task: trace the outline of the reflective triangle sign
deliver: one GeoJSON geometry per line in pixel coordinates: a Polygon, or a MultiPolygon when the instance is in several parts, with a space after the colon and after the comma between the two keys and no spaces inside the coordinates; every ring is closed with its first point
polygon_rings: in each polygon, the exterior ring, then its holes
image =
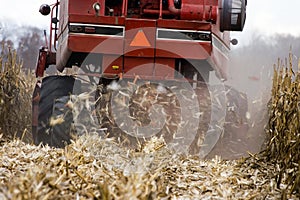
{"type": "Polygon", "coordinates": [[[139,30],[132,41],[131,40],[130,46],[148,47],[150,47],[151,46],[144,32],[142,31],[144,30],[139,30]]]}

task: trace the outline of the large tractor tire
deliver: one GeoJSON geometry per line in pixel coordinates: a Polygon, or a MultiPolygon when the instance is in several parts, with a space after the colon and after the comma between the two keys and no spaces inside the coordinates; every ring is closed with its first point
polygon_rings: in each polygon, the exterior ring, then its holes
{"type": "Polygon", "coordinates": [[[41,89],[39,107],[38,123],[37,134],[35,141],[36,144],[40,144],[40,143],[54,147],[63,147],[70,142],[71,137],[70,133],[72,128],[73,118],[72,110],[66,105],[70,98],[70,94],[72,94],[75,81],[74,77],[68,76],[50,76],[43,79],[41,89]]]}

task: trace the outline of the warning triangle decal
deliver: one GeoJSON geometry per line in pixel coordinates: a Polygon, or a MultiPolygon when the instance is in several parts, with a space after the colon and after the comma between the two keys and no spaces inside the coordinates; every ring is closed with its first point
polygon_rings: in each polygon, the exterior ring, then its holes
{"type": "Polygon", "coordinates": [[[148,47],[150,47],[151,46],[144,32],[142,31],[144,30],[139,30],[130,44],[130,46],[148,47]]]}

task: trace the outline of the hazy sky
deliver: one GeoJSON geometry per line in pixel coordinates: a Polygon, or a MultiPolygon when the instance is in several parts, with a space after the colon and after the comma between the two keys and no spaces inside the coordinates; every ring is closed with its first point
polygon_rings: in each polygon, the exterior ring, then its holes
{"type": "MultiPolygon", "coordinates": [[[[240,40],[240,44],[246,43],[254,33],[262,33],[268,35],[275,33],[282,33],[287,34],[300,35],[300,0],[288,0],[284,1],[280,0],[248,0],[247,17],[246,25],[243,33],[238,33],[232,35],[240,40]]],[[[38,12],[40,4],[46,3],[50,4],[55,2],[55,0],[0,0],[0,26],[5,20],[7,27],[10,21],[13,21],[20,25],[24,24],[37,26],[44,29],[48,29],[49,23],[49,16],[43,16],[38,12]]]]}
{"type": "Polygon", "coordinates": [[[243,32],[235,33],[232,35],[240,39],[240,43],[246,43],[250,40],[253,34],[263,34],[269,36],[276,33],[285,34],[290,34],[296,36],[300,35],[300,0],[284,0],[286,1],[278,0],[248,0],[247,14],[247,18],[245,27],[243,32]]]}

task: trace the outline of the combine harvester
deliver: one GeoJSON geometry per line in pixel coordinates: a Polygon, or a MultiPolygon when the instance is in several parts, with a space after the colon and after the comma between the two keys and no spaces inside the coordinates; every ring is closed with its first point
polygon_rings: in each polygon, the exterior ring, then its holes
{"type": "Polygon", "coordinates": [[[227,77],[230,43],[237,44],[236,40],[230,40],[230,31],[242,31],[245,23],[247,0],[113,0],[61,0],[51,5],[41,5],[40,12],[44,15],[51,14],[50,37],[49,44],[40,49],[36,72],[41,88],[38,83],[33,100],[34,104],[33,121],[33,136],[36,144],[41,143],[56,147],[63,147],[70,142],[72,128],[74,124],[74,116],[70,104],[71,95],[79,95],[86,91],[86,84],[97,86],[96,92],[92,93],[95,103],[90,112],[97,117],[100,129],[110,137],[114,137],[133,148],[138,148],[152,136],[163,137],[166,143],[177,151],[199,155],[203,158],[213,151],[220,153],[233,145],[232,141],[241,141],[248,129],[246,115],[248,106],[245,95],[230,87],[223,84],[227,77]],[[44,72],[50,65],[55,65],[57,70],[64,73],[69,68],[79,69],[71,75],[54,75],[43,78],[44,72]],[[219,77],[220,83],[212,85],[209,79],[213,76],[219,77]],[[84,74],[88,79],[82,78],[84,74]]]}

